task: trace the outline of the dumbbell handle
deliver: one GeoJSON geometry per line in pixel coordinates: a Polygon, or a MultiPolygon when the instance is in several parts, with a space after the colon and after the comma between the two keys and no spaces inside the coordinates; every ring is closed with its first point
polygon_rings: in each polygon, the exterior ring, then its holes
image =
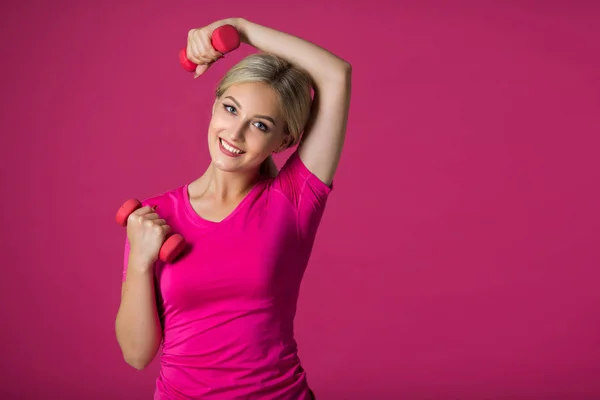
{"type": "MultiPolygon", "coordinates": [[[[169,263],[172,261],[182,252],[186,245],[185,241],[181,235],[177,234],[170,235],[162,245],[159,254],[159,259],[165,263],[169,263]]],[[[116,217],[116,222],[123,227],[127,226],[128,216],[143,205],[138,199],[130,199],[121,206],[117,212],[116,217]]]]}
{"type": "MultiPolygon", "coordinates": [[[[221,25],[212,32],[211,39],[212,46],[218,51],[224,54],[234,50],[240,46],[240,35],[236,28],[231,25],[227,24],[225,25],[221,25]]],[[[186,71],[193,72],[197,69],[197,64],[194,63],[187,58],[186,48],[180,49],[179,57],[181,65],[186,71]]]]}

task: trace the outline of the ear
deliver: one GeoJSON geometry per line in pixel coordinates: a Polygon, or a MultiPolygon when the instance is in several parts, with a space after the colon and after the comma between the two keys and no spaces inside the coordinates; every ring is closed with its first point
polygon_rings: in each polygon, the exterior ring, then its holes
{"type": "Polygon", "coordinates": [[[213,104],[212,111],[212,115],[214,115],[216,104],[217,106],[218,99],[215,99],[214,103],[213,104]]]}
{"type": "Polygon", "coordinates": [[[292,140],[291,135],[287,134],[285,134],[281,144],[275,151],[275,153],[278,153],[287,149],[292,140]]]}

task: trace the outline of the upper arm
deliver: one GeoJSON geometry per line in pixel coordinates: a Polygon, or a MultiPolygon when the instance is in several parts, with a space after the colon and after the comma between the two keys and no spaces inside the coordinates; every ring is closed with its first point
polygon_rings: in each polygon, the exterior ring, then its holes
{"type": "Polygon", "coordinates": [[[299,155],[306,167],[325,184],[331,184],[340,159],[345,137],[349,109],[351,89],[351,76],[352,72],[350,64],[345,64],[330,80],[315,87],[315,91],[310,118],[308,122],[301,142],[298,148],[299,155]]]}

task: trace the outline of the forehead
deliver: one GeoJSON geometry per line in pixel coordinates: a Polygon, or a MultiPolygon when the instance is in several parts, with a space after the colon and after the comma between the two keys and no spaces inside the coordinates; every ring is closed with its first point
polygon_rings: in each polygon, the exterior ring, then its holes
{"type": "Polygon", "coordinates": [[[229,87],[222,95],[223,99],[229,96],[233,97],[240,105],[244,113],[269,115],[275,118],[280,118],[280,108],[279,101],[275,92],[267,84],[259,82],[246,83],[236,84],[229,87]]]}

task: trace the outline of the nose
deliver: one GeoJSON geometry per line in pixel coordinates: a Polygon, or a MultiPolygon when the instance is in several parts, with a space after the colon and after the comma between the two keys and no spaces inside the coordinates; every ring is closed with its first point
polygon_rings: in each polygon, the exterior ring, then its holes
{"type": "Polygon", "coordinates": [[[244,141],[246,126],[246,125],[245,121],[240,121],[240,123],[239,123],[234,126],[232,126],[232,128],[229,132],[229,139],[233,141],[242,142],[244,141]]]}

